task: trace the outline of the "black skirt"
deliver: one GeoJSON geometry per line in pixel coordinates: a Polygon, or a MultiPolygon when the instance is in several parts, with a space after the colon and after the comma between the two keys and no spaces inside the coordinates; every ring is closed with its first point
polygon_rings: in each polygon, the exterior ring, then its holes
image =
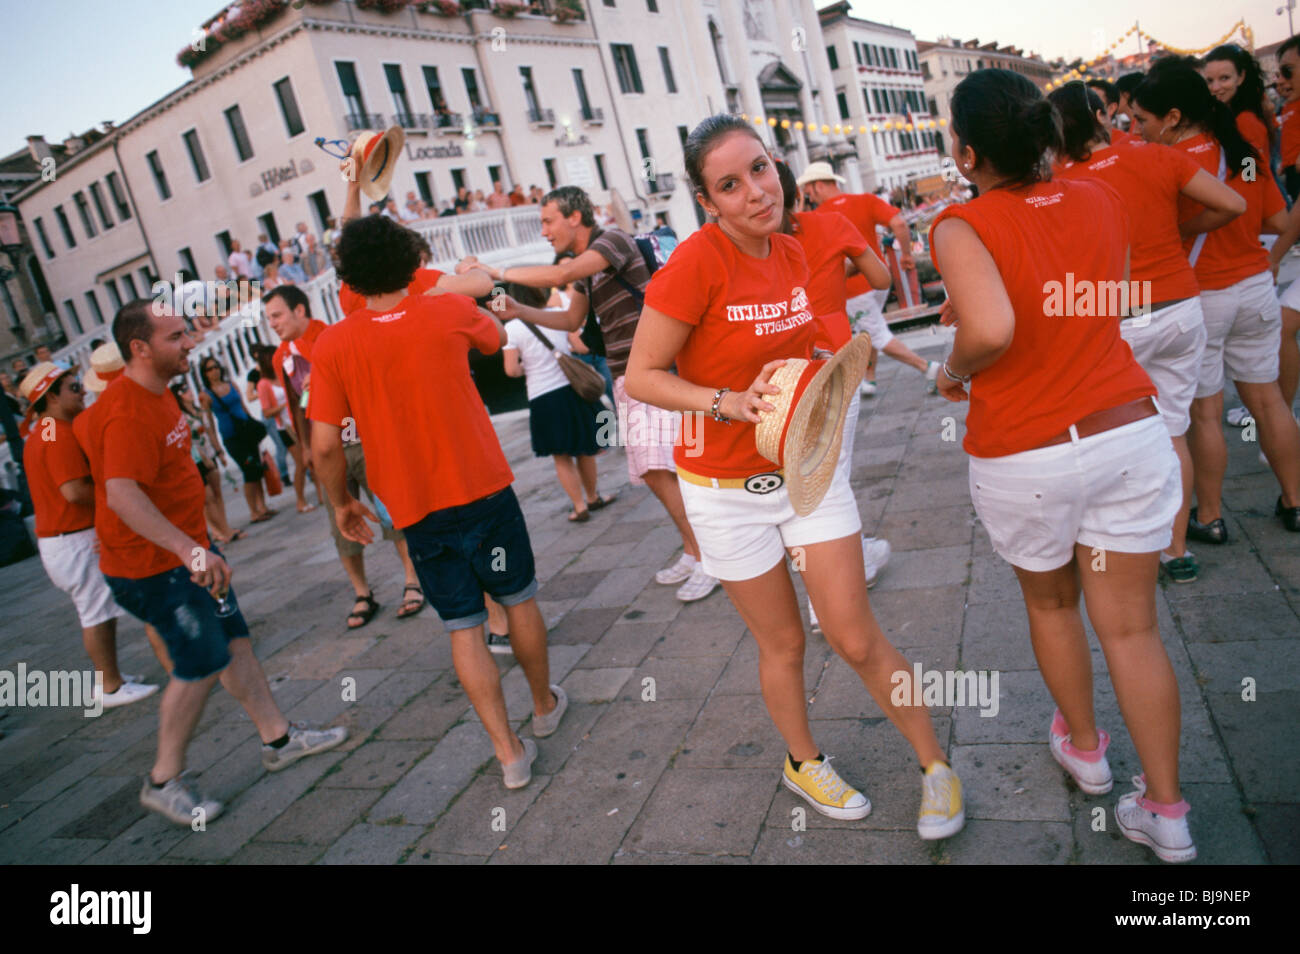
{"type": "Polygon", "coordinates": [[[597,443],[598,423],[597,415],[602,406],[584,402],[568,384],[543,394],[529,401],[531,442],[535,455],[541,457],[556,455],[593,456],[599,451],[597,443]]]}

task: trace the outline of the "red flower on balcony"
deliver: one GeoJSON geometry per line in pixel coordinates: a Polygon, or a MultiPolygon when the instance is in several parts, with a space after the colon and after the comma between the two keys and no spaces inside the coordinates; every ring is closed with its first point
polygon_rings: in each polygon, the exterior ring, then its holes
{"type": "Polygon", "coordinates": [[[382,13],[392,13],[402,9],[410,5],[410,0],[356,0],[356,4],[358,8],[375,10],[382,13]]]}

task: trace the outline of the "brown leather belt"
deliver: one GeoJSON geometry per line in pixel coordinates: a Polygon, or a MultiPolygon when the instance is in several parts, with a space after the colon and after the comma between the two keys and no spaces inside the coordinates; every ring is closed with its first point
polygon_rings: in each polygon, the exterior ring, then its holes
{"type": "MultiPolygon", "coordinates": [[[[1158,414],[1154,401],[1149,397],[1144,397],[1125,404],[1093,413],[1075,423],[1074,428],[1079,439],[1088,437],[1158,414]]],[[[1046,447],[1070,442],[1073,438],[1068,429],[1063,433],[1037,446],[1046,447]]]]}

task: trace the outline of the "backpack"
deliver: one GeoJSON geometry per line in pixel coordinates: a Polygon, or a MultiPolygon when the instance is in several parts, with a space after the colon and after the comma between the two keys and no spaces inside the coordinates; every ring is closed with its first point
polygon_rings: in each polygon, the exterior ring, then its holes
{"type": "MultiPolygon", "coordinates": [[[[678,244],[678,240],[674,231],[669,226],[660,226],[652,231],[632,237],[651,276],[666,263],[669,256],[678,244]]],[[[644,294],[616,272],[612,277],[640,303],[644,303],[644,294]]]]}

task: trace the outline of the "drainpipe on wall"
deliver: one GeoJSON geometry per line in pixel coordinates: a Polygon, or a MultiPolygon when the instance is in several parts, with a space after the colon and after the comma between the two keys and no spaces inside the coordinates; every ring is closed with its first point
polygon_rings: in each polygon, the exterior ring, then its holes
{"type": "Polygon", "coordinates": [[[154,275],[161,277],[153,251],[144,227],[141,208],[135,200],[129,178],[121,161],[118,149],[118,135],[114,133],[112,145],[116,162],[127,192],[128,201],[133,208],[135,220],[146,250],[154,275]]]}

